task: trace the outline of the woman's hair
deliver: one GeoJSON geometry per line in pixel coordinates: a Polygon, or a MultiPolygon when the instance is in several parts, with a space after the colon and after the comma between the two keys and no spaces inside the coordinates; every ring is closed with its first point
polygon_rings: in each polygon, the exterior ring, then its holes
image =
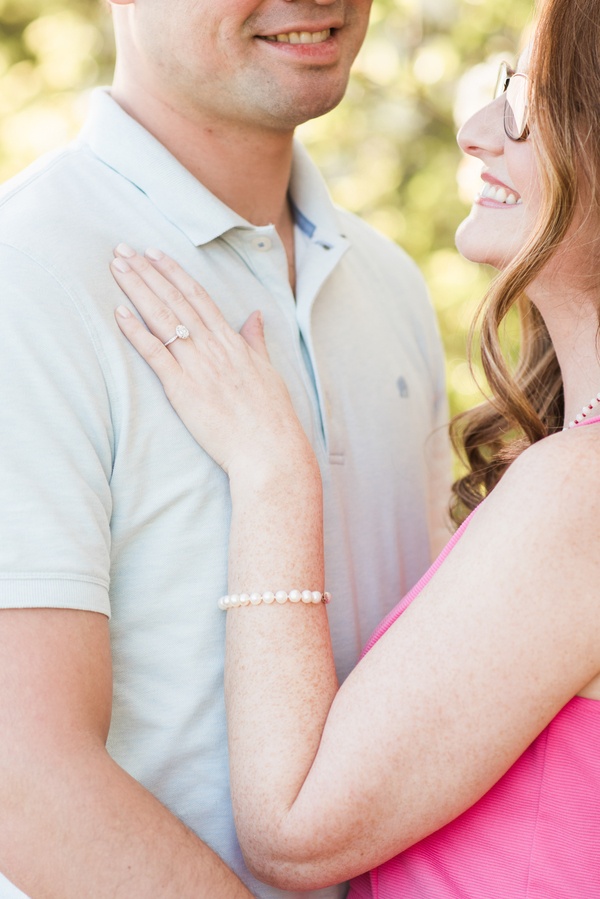
{"type": "MultiPolygon", "coordinates": [[[[540,314],[526,296],[526,289],[565,240],[577,240],[577,234],[566,236],[577,211],[584,219],[576,230],[580,237],[589,220],[597,223],[600,206],[600,0],[546,0],[541,5],[529,70],[530,118],[533,123],[532,143],[537,157],[542,203],[536,229],[517,256],[493,282],[480,308],[470,336],[470,350],[472,354],[475,328],[479,322],[481,361],[491,393],[489,401],[455,417],[451,425],[451,438],[458,453],[468,472],[454,483],[451,516],[457,525],[493,489],[513,460],[527,447],[563,426],[564,404],[562,376],[549,334],[540,314]],[[505,360],[498,332],[510,308],[518,311],[521,333],[518,363],[511,365],[505,360]]],[[[596,267],[589,264],[592,278],[596,267]]]]}

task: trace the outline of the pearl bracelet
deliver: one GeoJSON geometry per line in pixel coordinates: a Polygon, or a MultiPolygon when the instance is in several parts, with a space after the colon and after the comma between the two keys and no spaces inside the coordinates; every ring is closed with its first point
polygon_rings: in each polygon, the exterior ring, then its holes
{"type": "Polygon", "coordinates": [[[294,590],[289,592],[281,591],[274,592],[255,593],[249,594],[245,593],[222,596],[218,601],[218,608],[224,611],[242,606],[277,603],[282,604],[288,601],[294,603],[317,604],[321,603],[328,604],[331,600],[331,593],[306,590],[302,591],[294,590]]]}

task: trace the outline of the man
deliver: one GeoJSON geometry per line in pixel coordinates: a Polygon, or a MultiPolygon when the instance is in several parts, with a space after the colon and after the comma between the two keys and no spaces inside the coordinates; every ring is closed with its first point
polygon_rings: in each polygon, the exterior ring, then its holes
{"type": "MultiPolygon", "coordinates": [[[[223,689],[223,616],[215,602],[226,591],[229,500],[226,476],[200,450],[170,407],[157,380],[117,330],[112,310],[125,300],[108,272],[113,249],[159,247],[174,257],[207,288],[237,328],[253,309],[262,308],[271,358],[283,375],[322,466],[332,624],[341,676],[351,668],[376,622],[425,568],[440,536],[447,493],[446,437],[431,434],[445,419],[442,357],[436,326],[420,277],[402,252],[332,204],[312,164],[293,140],[294,127],[338,104],[367,26],[370,0],[111,0],[117,41],[117,65],[113,90],[97,92],[80,140],[30,169],[4,189],[0,217],[3,337],[0,372],[4,424],[0,434],[0,494],[3,522],[0,538],[0,841],[1,897],[235,899],[253,894],[268,899],[282,894],[255,881],[244,865],[235,837],[229,796],[223,689]]],[[[331,899],[343,893],[336,887],[310,895],[331,899]]],[[[304,510],[291,508],[285,528],[304,510]]]]}

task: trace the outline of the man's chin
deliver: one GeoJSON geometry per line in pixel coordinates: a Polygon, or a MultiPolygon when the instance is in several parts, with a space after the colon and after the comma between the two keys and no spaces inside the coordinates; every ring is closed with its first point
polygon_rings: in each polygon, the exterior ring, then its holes
{"type": "Polygon", "coordinates": [[[326,94],[315,90],[304,96],[290,98],[288,102],[270,103],[267,117],[271,126],[278,130],[285,130],[292,129],[306,122],[323,116],[338,106],[345,94],[346,85],[326,94]]]}

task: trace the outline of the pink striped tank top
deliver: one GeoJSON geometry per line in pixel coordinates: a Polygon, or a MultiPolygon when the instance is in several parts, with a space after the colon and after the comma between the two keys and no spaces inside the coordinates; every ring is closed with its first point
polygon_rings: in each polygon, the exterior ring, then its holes
{"type": "MultiPolygon", "coordinates": [[[[600,899],[600,701],[575,696],[507,772],[475,805],[449,824],[377,868],[353,880],[348,899],[600,899]]],[[[461,526],[429,571],[378,627],[365,649],[366,654],[417,596],[454,547],[470,521],[471,516],[461,526]]],[[[600,421],[600,417],[585,421],[585,425],[600,421]]]]}

